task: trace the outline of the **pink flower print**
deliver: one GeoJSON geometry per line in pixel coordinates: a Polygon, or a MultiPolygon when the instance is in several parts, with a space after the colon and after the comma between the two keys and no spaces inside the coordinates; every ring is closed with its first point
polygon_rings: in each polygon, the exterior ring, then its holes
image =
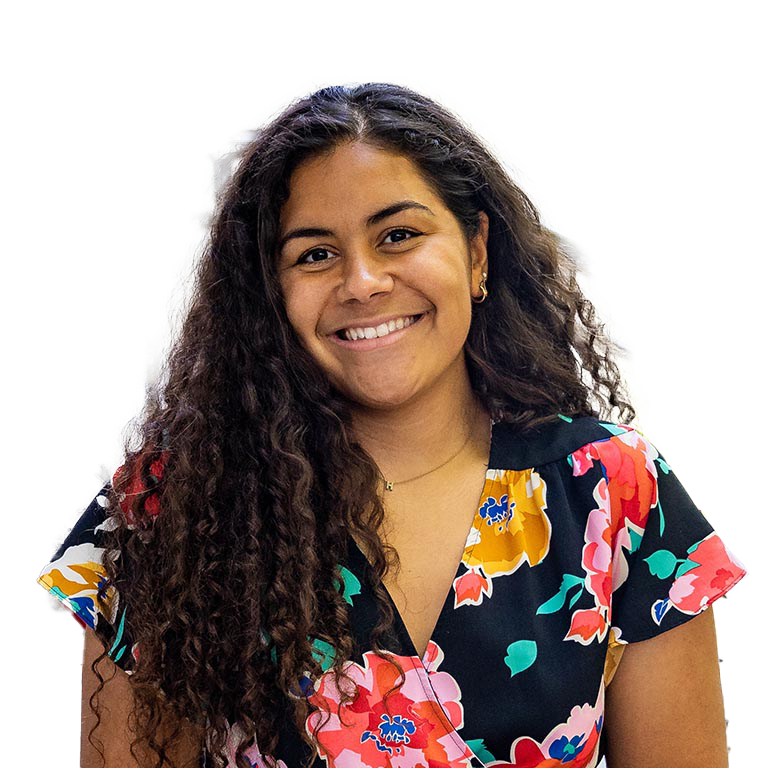
{"type": "Polygon", "coordinates": [[[431,640],[428,643],[423,659],[427,670],[435,670],[442,662],[444,658],[444,653],[438,644],[431,640]]]}
{"type": "Polygon", "coordinates": [[[673,581],[669,593],[669,600],[679,611],[695,616],[742,578],[746,572],[739,560],[728,550],[717,534],[713,532],[695,545],[688,554],[688,559],[696,564],[673,581]]]}
{"type": "Polygon", "coordinates": [[[444,653],[436,642],[429,640],[423,659],[424,666],[428,674],[428,679],[435,694],[443,709],[447,714],[451,723],[457,729],[463,727],[463,707],[460,702],[461,692],[454,678],[446,671],[436,671],[444,659],[444,653]]]}
{"type": "Polygon", "coordinates": [[[519,737],[512,745],[510,752],[510,762],[502,761],[494,761],[486,764],[487,768],[554,768],[565,765],[569,768],[593,768],[597,765],[599,752],[598,747],[604,719],[604,685],[602,682],[595,707],[587,704],[573,708],[566,722],[555,727],[540,744],[530,737],[519,737]]]}
{"type": "Polygon", "coordinates": [[[612,589],[612,559],[613,559],[610,503],[605,479],[601,478],[594,490],[593,494],[598,504],[589,514],[585,531],[585,543],[582,553],[582,565],[587,574],[584,587],[596,598],[596,605],[605,608],[608,612],[607,620],[610,620],[610,609],[612,589]]]}
{"type": "MultiPolygon", "coordinates": [[[[227,761],[226,768],[236,768],[236,751],[243,739],[243,732],[239,723],[236,723],[228,729],[225,751],[227,761]]],[[[257,746],[255,738],[249,747],[245,750],[243,754],[248,760],[252,768],[270,768],[274,763],[274,758],[267,762],[257,746]]],[[[287,768],[286,763],[279,758],[276,762],[277,768],[287,768]]]]}
{"type": "MultiPolygon", "coordinates": [[[[473,753],[455,734],[455,730],[463,725],[463,708],[460,702],[461,692],[455,680],[447,672],[438,672],[437,668],[442,660],[442,651],[431,640],[425,655],[426,667],[414,656],[396,656],[405,674],[405,683],[384,702],[384,693],[393,688],[400,677],[393,663],[367,651],[363,656],[363,666],[348,661],[344,669],[357,686],[357,693],[351,702],[341,706],[341,693],[336,687],[332,671],[325,672],[315,685],[315,691],[307,700],[316,709],[308,716],[305,726],[309,734],[319,727],[316,736],[320,745],[319,752],[329,768],[411,768],[415,766],[443,766],[447,768],[468,768],[473,753]]],[[[351,685],[349,693],[355,693],[351,685]]]]}
{"type": "Polygon", "coordinates": [[[589,513],[584,536],[585,545],[582,550],[582,567],[587,575],[583,578],[573,574],[564,574],[559,592],[536,609],[538,614],[553,613],[562,609],[571,590],[577,588],[569,603],[569,608],[576,604],[585,588],[594,598],[594,608],[577,610],[572,615],[569,629],[564,638],[587,645],[597,638],[601,642],[605,637],[611,618],[612,579],[614,552],[612,547],[611,511],[607,485],[604,478],[600,478],[592,493],[598,505],[589,513]]]}
{"type": "MultiPolygon", "coordinates": [[[[636,430],[629,430],[609,439],[588,444],[572,454],[575,475],[580,474],[588,459],[599,459],[605,476],[597,485],[594,495],[598,502],[599,510],[592,513],[585,536],[587,543],[603,550],[596,537],[589,529],[597,529],[603,526],[603,515],[610,515],[610,544],[613,554],[611,569],[611,588],[613,592],[625,582],[628,575],[628,565],[625,553],[635,550],[645,531],[649,513],[658,503],[658,475],[655,462],[659,455],[655,447],[636,430]],[[601,482],[606,482],[606,488],[602,487],[601,482]]],[[[597,597],[596,578],[590,578],[588,587],[597,597]]],[[[585,570],[591,571],[586,562],[588,555],[585,551],[585,570]]],[[[607,532],[602,528],[600,535],[607,536],[607,532]]],[[[606,580],[607,590],[607,570],[602,570],[606,580]]]]}
{"type": "Polygon", "coordinates": [[[657,476],[654,460],[659,455],[654,447],[634,429],[607,439],[588,444],[570,454],[575,476],[579,476],[591,467],[594,459],[599,460],[606,476],[611,503],[612,529],[618,532],[628,520],[643,532],[649,511],[657,502],[657,476]]]}
{"type": "Polygon", "coordinates": [[[573,476],[578,477],[584,475],[587,471],[593,467],[593,461],[594,457],[589,450],[592,444],[588,444],[570,454],[570,462],[573,468],[573,476]]]}
{"type": "Polygon", "coordinates": [[[454,605],[454,609],[465,604],[477,605],[481,604],[484,595],[489,598],[492,593],[492,580],[485,577],[479,568],[471,568],[468,572],[454,580],[453,585],[455,594],[454,605]]]}

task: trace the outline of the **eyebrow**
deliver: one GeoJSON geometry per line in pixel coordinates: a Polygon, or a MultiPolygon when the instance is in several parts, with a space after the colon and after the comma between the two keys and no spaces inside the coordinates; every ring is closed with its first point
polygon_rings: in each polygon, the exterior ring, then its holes
{"type": "MultiPolygon", "coordinates": [[[[412,200],[402,200],[387,206],[369,216],[366,220],[366,226],[370,227],[386,218],[404,210],[413,209],[422,210],[433,216],[435,215],[427,206],[412,200]]],[[[306,237],[331,236],[334,234],[332,230],[314,227],[305,227],[291,230],[282,237],[278,242],[278,253],[281,253],[286,243],[292,239],[306,237]]]]}

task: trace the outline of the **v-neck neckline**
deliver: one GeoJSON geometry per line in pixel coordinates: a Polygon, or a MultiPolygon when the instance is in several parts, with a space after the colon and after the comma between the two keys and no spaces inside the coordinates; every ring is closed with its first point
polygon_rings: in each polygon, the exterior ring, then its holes
{"type": "MultiPolygon", "coordinates": [[[[426,669],[430,666],[426,660],[432,644],[441,625],[445,614],[453,608],[450,604],[455,582],[461,571],[467,544],[476,527],[477,521],[486,497],[489,484],[493,480],[495,469],[491,467],[498,422],[491,419],[489,446],[485,477],[479,497],[475,505],[475,511],[464,539],[465,543],[453,572],[453,576],[437,617],[435,624],[432,629],[423,654],[419,655],[409,631],[401,614],[387,586],[382,582],[382,586],[387,600],[393,611],[394,624],[401,641],[408,651],[408,655],[419,659],[420,664],[426,669]]],[[[351,545],[362,562],[362,567],[366,569],[368,575],[372,577],[373,573],[373,568],[368,559],[354,538],[350,536],[351,545]]]]}

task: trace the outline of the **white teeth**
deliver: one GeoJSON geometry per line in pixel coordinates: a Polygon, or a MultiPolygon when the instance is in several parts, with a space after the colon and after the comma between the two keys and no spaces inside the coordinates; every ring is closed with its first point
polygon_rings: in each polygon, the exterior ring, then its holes
{"type": "Polygon", "coordinates": [[[394,331],[401,329],[410,325],[415,321],[414,317],[401,317],[396,320],[392,320],[387,323],[383,323],[376,327],[356,328],[345,329],[344,335],[347,340],[371,339],[385,336],[394,331]]]}

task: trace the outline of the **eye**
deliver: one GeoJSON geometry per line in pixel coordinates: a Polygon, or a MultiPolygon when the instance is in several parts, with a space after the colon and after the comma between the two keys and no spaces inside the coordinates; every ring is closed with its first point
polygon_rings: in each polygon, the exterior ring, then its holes
{"type": "Polygon", "coordinates": [[[314,248],[301,255],[296,263],[299,264],[312,264],[321,263],[328,260],[328,249],[324,248],[314,248]],[[318,253],[321,257],[314,261],[308,259],[315,255],[318,253]],[[325,258],[322,258],[324,254],[325,258]]]}
{"type": "MultiPolygon", "coordinates": [[[[397,229],[390,230],[385,237],[385,240],[392,235],[400,233],[405,233],[411,236],[405,239],[410,239],[421,234],[420,232],[402,228],[395,228],[397,229]]],[[[391,244],[394,244],[404,242],[404,239],[398,239],[391,244]]]]}

